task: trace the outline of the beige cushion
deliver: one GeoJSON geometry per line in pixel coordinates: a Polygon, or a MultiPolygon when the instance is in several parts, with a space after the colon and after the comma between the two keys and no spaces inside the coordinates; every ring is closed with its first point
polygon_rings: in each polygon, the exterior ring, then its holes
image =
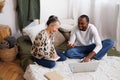
{"type": "Polygon", "coordinates": [[[54,37],[55,35],[54,43],[55,47],[56,47],[62,44],[65,40],[64,36],[58,31],[56,33],[55,31],[54,37]]]}
{"type": "Polygon", "coordinates": [[[65,38],[67,42],[68,40],[69,42],[71,30],[70,32],[66,32],[62,31],[59,29],[59,30],[65,38]]]}
{"type": "Polygon", "coordinates": [[[68,41],[70,37],[70,33],[76,24],[75,20],[71,19],[64,19],[60,20],[61,24],[59,30],[63,35],[67,41],[68,41]]]}

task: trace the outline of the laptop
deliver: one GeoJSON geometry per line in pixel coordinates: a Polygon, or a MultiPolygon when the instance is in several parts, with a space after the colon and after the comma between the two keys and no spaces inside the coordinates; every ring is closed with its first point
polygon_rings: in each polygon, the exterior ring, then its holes
{"type": "Polygon", "coordinates": [[[87,72],[92,72],[96,71],[99,64],[99,62],[97,61],[89,61],[91,62],[87,62],[77,63],[70,63],[69,66],[72,72],[74,73],[87,72]]]}

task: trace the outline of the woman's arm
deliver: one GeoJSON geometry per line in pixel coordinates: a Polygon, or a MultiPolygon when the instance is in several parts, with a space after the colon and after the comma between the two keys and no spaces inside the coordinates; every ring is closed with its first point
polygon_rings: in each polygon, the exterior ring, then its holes
{"type": "Polygon", "coordinates": [[[36,37],[34,43],[33,43],[31,52],[34,56],[39,57],[44,57],[48,59],[51,57],[49,52],[47,52],[46,41],[47,40],[45,36],[45,32],[43,31],[39,33],[36,37]]]}

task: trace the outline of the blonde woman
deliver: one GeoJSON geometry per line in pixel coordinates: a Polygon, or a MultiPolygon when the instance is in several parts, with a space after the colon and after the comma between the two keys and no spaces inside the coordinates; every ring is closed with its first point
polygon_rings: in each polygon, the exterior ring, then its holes
{"type": "Polygon", "coordinates": [[[52,15],[52,17],[51,15],[46,23],[47,28],[43,30],[40,32],[39,33],[36,37],[34,43],[33,42],[31,53],[34,59],[34,61],[40,65],[45,66],[43,67],[53,68],[55,66],[55,62],[58,61],[62,61],[66,60],[66,58],[63,53],[55,50],[53,42],[54,42],[54,35],[53,37],[54,32],[58,31],[58,29],[60,26],[60,22],[56,16],[52,15]]]}

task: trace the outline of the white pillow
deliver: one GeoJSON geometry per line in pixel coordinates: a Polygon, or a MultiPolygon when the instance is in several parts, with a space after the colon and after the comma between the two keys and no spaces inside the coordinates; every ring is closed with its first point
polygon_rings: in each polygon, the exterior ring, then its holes
{"type": "Polygon", "coordinates": [[[71,19],[62,19],[60,20],[61,24],[60,29],[59,30],[63,32],[70,32],[76,24],[75,20],[71,19]]]}
{"type": "Polygon", "coordinates": [[[43,23],[38,25],[32,26],[30,26],[23,28],[23,33],[24,35],[28,35],[30,38],[32,42],[33,43],[37,34],[42,30],[46,28],[45,23],[43,23]]]}
{"type": "Polygon", "coordinates": [[[61,24],[68,24],[74,26],[76,25],[76,21],[72,19],[60,19],[61,24]]]}
{"type": "Polygon", "coordinates": [[[70,32],[73,28],[75,26],[68,24],[61,24],[59,30],[63,32],[70,32]]]}

